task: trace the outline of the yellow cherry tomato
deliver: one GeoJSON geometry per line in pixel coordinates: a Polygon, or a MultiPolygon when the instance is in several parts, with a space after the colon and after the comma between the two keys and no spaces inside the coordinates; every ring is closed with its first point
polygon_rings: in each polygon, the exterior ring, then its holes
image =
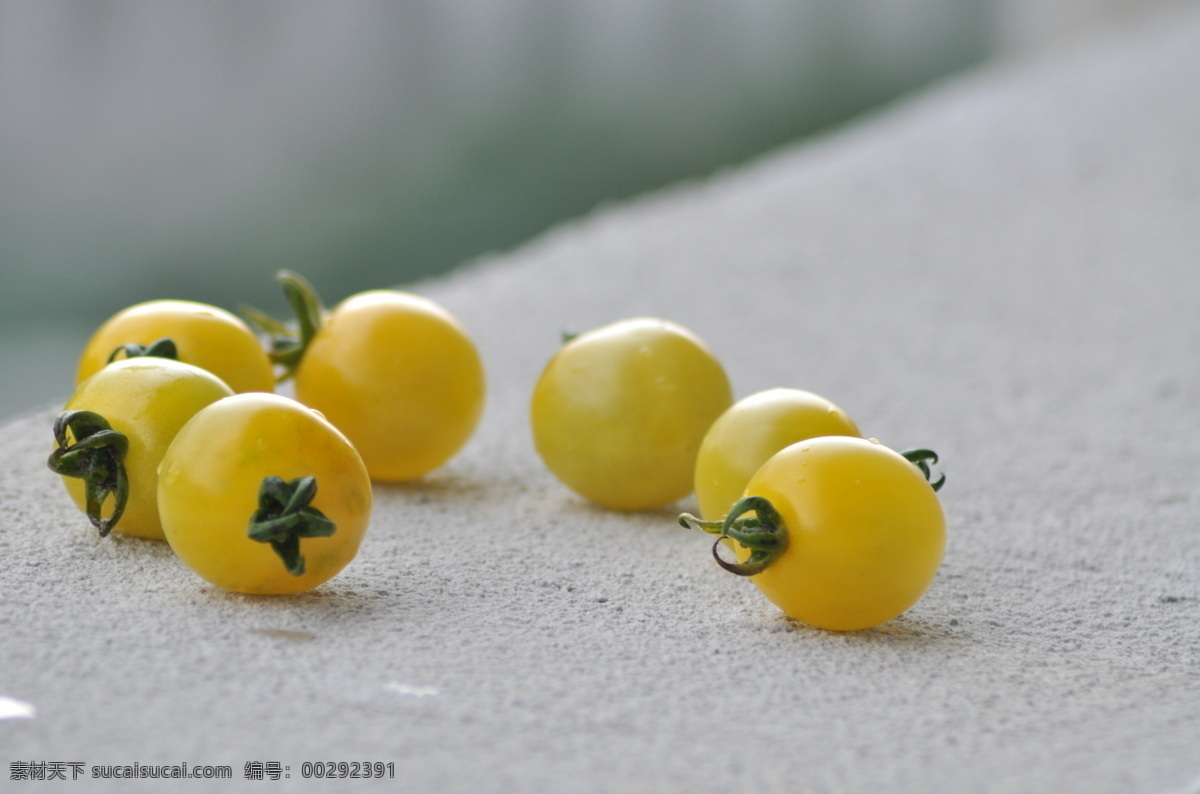
{"type": "Polygon", "coordinates": [[[862,436],[858,428],[848,415],[832,402],[808,391],[788,388],[776,388],[754,394],[737,402],[716,420],[705,436],[697,458],[695,473],[695,494],[702,516],[710,520],[723,519],[735,502],[741,497],[750,478],[772,455],[795,442],[823,436],[862,436]]]}
{"type": "Polygon", "coordinates": [[[350,296],[324,318],[306,346],[295,372],[295,398],[321,412],[355,444],[373,480],[404,481],[416,479],[448,462],[470,439],[483,412],[486,388],[483,364],[472,340],[452,315],[431,300],[399,291],[377,290],[350,296]]]}
{"type": "Polygon", "coordinates": [[[372,499],[370,479],[358,454],[345,436],[317,412],[280,394],[240,394],[217,402],[196,414],[177,435],[160,464],[158,487],[159,508],[167,540],[180,559],[199,576],[224,589],[242,593],[281,594],[301,592],[325,582],[344,568],[356,555],[369,522],[372,499]]]}
{"type": "Polygon", "coordinates": [[[258,339],[246,323],[227,311],[207,304],[178,300],[155,300],[132,306],[116,314],[99,327],[88,342],[78,363],[77,382],[81,382],[105,366],[116,351],[128,344],[147,345],[164,337],[172,339],[176,346],[179,360],[208,370],[223,380],[236,392],[273,391],[275,380],[272,364],[258,339]]]}
{"type": "Polygon", "coordinates": [[[764,595],[790,617],[820,628],[843,631],[864,629],[887,622],[909,609],[924,594],[939,568],[945,545],[945,519],[936,492],[917,465],[873,440],[848,437],[822,437],[791,445],[770,458],[752,477],[742,498],[723,523],[680,517],[733,541],[739,563],[724,562],[714,546],[714,554],[725,569],[750,577],[764,595]]]}
{"type": "Polygon", "coordinates": [[[234,393],[224,382],[206,370],[170,359],[147,357],[117,361],[80,383],[55,425],[56,447],[50,459],[51,469],[62,475],[68,493],[105,536],[111,528],[132,536],[163,539],[156,498],[157,466],[177,432],[199,410],[234,393]]]}
{"type": "Polygon", "coordinates": [[[721,365],[701,340],[685,328],[661,319],[636,318],[616,322],[571,339],[551,358],[535,386],[531,403],[531,428],[536,449],[549,470],[572,491],[601,506],[626,512],[663,507],[691,493],[697,452],[708,427],[732,402],[731,386],[721,365]]]}

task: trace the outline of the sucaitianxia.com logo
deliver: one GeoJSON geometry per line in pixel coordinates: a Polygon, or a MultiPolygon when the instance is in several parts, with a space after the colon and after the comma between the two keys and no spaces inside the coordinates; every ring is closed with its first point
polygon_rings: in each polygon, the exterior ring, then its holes
{"type": "Polygon", "coordinates": [[[228,765],[191,765],[187,763],[154,765],[137,763],[128,764],[92,765],[79,761],[14,761],[9,763],[10,781],[32,781],[77,780],[81,778],[110,779],[233,779],[233,768],[228,765]]]}

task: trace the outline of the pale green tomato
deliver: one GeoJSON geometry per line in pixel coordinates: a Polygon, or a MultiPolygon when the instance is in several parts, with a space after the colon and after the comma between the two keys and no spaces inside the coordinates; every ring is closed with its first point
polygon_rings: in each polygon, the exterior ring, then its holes
{"type": "Polygon", "coordinates": [[[155,300],[132,306],[119,312],[100,326],[87,343],[79,361],[76,378],[79,383],[104,367],[116,351],[128,344],[148,345],[162,338],[169,338],[175,343],[178,359],[210,371],[226,382],[235,392],[273,391],[275,382],[273,368],[266,352],[253,332],[242,320],[227,311],[207,304],[180,300],[155,300]]]}
{"type": "MultiPolygon", "coordinates": [[[[785,532],[786,547],[751,578],[767,598],[792,618],[820,628],[843,631],[870,628],[897,617],[916,603],[931,584],[942,560],[946,535],[944,515],[936,492],[916,465],[876,441],[847,437],[822,437],[791,445],[770,458],[747,483],[746,496],[764,499],[773,508],[785,532]]],[[[742,564],[752,559],[750,551],[735,537],[737,555],[742,564]]]]}
{"type": "Polygon", "coordinates": [[[198,413],[179,433],[163,458],[159,472],[158,500],[166,538],[180,559],[199,576],[224,589],[251,594],[284,594],[305,591],[332,578],[355,557],[369,522],[372,499],[370,479],[359,455],[344,435],[314,410],[279,394],[242,394],[219,401],[198,413]],[[305,499],[295,496],[305,485],[310,489],[305,499]]]}
{"type": "Polygon", "coordinates": [[[739,401],[719,417],[705,436],[698,455],[695,470],[695,495],[703,518],[710,520],[723,519],[730,508],[741,497],[750,478],[772,455],[793,443],[812,438],[835,435],[861,437],[859,430],[849,416],[832,402],[811,392],[788,388],[776,388],[754,394],[739,401]]]}
{"type": "Polygon", "coordinates": [[[72,415],[77,419],[93,413],[108,423],[102,433],[123,436],[123,460],[112,460],[113,445],[88,446],[97,440],[80,438],[83,428],[100,429],[94,419],[68,426],[56,423],[56,430],[63,434],[51,458],[51,468],[59,472],[70,495],[104,535],[110,530],[146,538],[163,538],[157,503],[157,467],[177,432],[201,409],[233,393],[229,386],[205,369],[169,359],[146,357],[113,362],[79,384],[59,418],[72,415]],[[128,500],[114,521],[113,512],[120,499],[116,490],[98,506],[100,511],[90,509],[82,466],[96,473],[107,472],[112,478],[120,474],[127,487],[128,500]]]}
{"type": "Polygon", "coordinates": [[[571,339],[552,357],[537,382],[531,400],[531,426],[536,449],[549,470],[574,492],[603,507],[627,511],[646,510],[665,506],[691,493],[697,453],[709,425],[732,403],[731,387],[722,366],[699,338],[678,325],[659,319],[640,318],[619,321],[571,339]]]}

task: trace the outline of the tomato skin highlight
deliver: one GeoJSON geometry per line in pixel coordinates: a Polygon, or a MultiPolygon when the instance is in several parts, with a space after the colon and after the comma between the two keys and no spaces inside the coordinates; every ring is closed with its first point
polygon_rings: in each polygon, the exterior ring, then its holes
{"type": "MultiPolygon", "coordinates": [[[[902,456],[875,441],[846,437],[823,437],[793,444],[769,459],[749,481],[745,494],[764,497],[776,507],[790,536],[787,549],[762,572],[750,578],[767,598],[792,618],[819,628],[842,631],[859,630],[882,624],[905,612],[920,599],[935,577],[945,550],[945,519],[938,497],[919,470],[902,456]]],[[[740,560],[749,556],[740,546],[736,550],[740,560]]]]}
{"type": "Polygon", "coordinates": [[[218,307],[192,301],[174,300],[154,300],[128,307],[105,321],[92,335],[82,353],[77,367],[76,382],[81,382],[104,367],[115,349],[130,343],[146,345],[166,336],[176,343],[179,360],[207,370],[223,380],[236,392],[274,391],[275,379],[272,364],[254,332],[238,317],[218,307]]]}
{"type": "Polygon", "coordinates": [[[772,455],[793,443],[812,438],[835,435],[861,437],[858,427],[848,415],[833,403],[813,393],[797,389],[775,388],[751,395],[738,401],[716,420],[705,436],[697,458],[694,483],[697,502],[703,517],[709,520],[723,519],[734,503],[743,496],[746,485],[754,474],[772,455]]]}
{"type": "Polygon", "coordinates": [[[531,399],[530,416],[535,448],[550,471],[571,490],[593,503],[613,510],[634,511],[663,507],[692,492],[693,470],[702,438],[714,420],[732,403],[732,393],[725,371],[707,346],[687,329],[660,319],[638,318],[619,321],[573,338],[555,353],[539,377],[531,399]]]}
{"type": "Polygon", "coordinates": [[[369,523],[372,498],[370,479],[359,456],[345,436],[315,411],[287,397],[269,394],[242,394],[219,401],[196,415],[178,434],[160,465],[158,496],[166,538],[180,559],[199,576],[225,590],[251,594],[286,594],[306,591],[332,578],[355,557],[369,523]],[[287,479],[314,476],[318,487],[312,504],[337,526],[329,537],[304,538],[299,546],[306,563],[303,575],[290,574],[270,545],[249,538],[248,525],[258,506],[258,493],[264,478],[271,476],[287,479]]]}
{"type": "MultiPolygon", "coordinates": [[[[227,385],[208,371],[174,360],[155,358],[138,358],[114,362],[83,381],[64,407],[66,411],[83,410],[92,411],[104,417],[114,429],[128,437],[129,447],[124,463],[130,485],[130,495],[124,513],[114,527],[114,531],[137,537],[160,539],[164,537],[157,506],[157,467],[176,434],[193,415],[203,408],[234,393],[227,385]]],[[[86,511],[85,483],[77,477],[62,477],[65,487],[80,509],[86,511]]],[[[111,514],[111,504],[105,508],[111,514]]]]}
{"type": "Polygon", "coordinates": [[[305,351],[295,374],[296,399],[324,414],[356,446],[373,480],[394,482],[414,480],[444,465],[468,442],[481,418],[487,390],[483,365],[475,345],[457,320],[438,304],[422,297],[392,290],[377,290],[352,295],[330,312],[305,351]]]}

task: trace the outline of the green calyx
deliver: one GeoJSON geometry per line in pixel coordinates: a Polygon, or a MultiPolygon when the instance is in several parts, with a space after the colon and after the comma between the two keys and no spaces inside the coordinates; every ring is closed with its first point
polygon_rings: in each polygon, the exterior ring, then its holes
{"type": "Polygon", "coordinates": [[[269,359],[284,370],[278,380],[283,381],[293,377],[312,339],[322,328],[325,310],[315,289],[304,279],[291,271],[280,270],[275,275],[295,316],[295,328],[253,307],[243,306],[238,311],[267,339],[269,359]]]}
{"type": "Polygon", "coordinates": [[[725,570],[739,576],[754,576],[767,568],[788,548],[789,534],[778,512],[768,499],[758,496],[747,496],[735,503],[723,521],[705,521],[687,513],[679,515],[679,523],[686,528],[698,528],[706,532],[719,535],[713,546],[712,552],[715,560],[725,570]],[[720,555],[721,541],[729,537],[751,552],[745,562],[735,563],[726,560],[720,555]]]}
{"type": "Polygon", "coordinates": [[[912,449],[899,453],[920,470],[935,492],[939,491],[945,482],[946,478],[943,473],[936,481],[932,480],[931,465],[936,464],[940,458],[935,451],[927,449],[912,449]]]}
{"type": "Polygon", "coordinates": [[[154,341],[147,345],[132,343],[122,345],[114,349],[107,360],[107,363],[113,363],[123,352],[126,359],[131,358],[146,357],[146,356],[178,360],[178,352],[176,344],[172,339],[165,337],[154,341]]]}
{"type": "Polygon", "coordinates": [[[261,483],[258,498],[259,506],[250,519],[248,536],[253,540],[270,544],[290,574],[300,577],[305,571],[305,559],[300,553],[301,538],[325,537],[335,534],[336,526],[319,509],[309,506],[317,491],[316,479],[310,475],[287,482],[276,476],[267,476],[261,483]]]}
{"type": "Polygon", "coordinates": [[[93,412],[80,410],[62,412],[55,419],[53,430],[58,447],[52,452],[47,462],[49,468],[60,476],[82,478],[85,484],[86,514],[101,536],[106,537],[116,525],[125,510],[129,495],[129,483],[123,462],[128,451],[128,437],[113,429],[105,418],[93,412]],[[114,500],[113,511],[107,519],[101,516],[102,506],[111,494],[114,500]]]}

